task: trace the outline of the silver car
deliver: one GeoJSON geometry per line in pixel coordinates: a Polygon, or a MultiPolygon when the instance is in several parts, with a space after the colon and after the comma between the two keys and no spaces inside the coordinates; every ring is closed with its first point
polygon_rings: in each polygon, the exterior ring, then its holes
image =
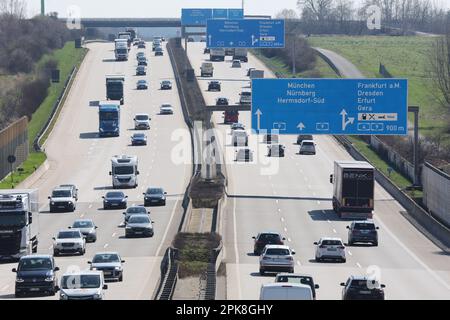
{"type": "Polygon", "coordinates": [[[304,154],[315,155],[316,153],[315,145],[314,141],[310,140],[304,140],[301,142],[299,154],[304,154]]]}
{"type": "Polygon", "coordinates": [[[119,254],[115,252],[103,252],[101,253],[97,253],[92,260],[87,262],[90,264],[90,270],[102,271],[105,279],[108,280],[112,280],[123,281],[123,263],[125,263],[125,260],[122,260],[119,254]]]}
{"type": "Polygon", "coordinates": [[[53,247],[54,256],[57,256],[61,254],[73,254],[77,253],[81,255],[84,255],[86,248],[86,242],[80,230],[76,229],[70,229],[68,230],[63,230],[58,233],[57,237],[54,237],[53,240],[54,240],[53,247]]]}
{"type": "Polygon", "coordinates": [[[266,245],[259,259],[259,271],[261,275],[264,275],[266,271],[283,271],[293,273],[295,265],[293,255],[296,253],[287,246],[283,245],[266,245]]]}
{"type": "Polygon", "coordinates": [[[137,206],[136,205],[129,207],[124,213],[123,211],[124,218],[124,222],[127,223],[127,222],[131,216],[139,214],[150,214],[144,206],[137,206]]]}
{"type": "Polygon", "coordinates": [[[96,242],[97,238],[97,233],[96,231],[97,227],[91,219],[78,219],[68,228],[71,229],[78,229],[86,239],[86,242],[96,242]]]}

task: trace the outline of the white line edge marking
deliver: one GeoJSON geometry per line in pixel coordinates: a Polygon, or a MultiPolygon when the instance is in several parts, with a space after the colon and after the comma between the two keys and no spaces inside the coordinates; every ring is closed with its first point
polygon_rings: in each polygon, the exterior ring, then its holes
{"type": "Polygon", "coordinates": [[[359,267],[357,268],[362,268],[361,264],[357,262],[356,265],[359,267]]]}
{"type": "Polygon", "coordinates": [[[104,245],[105,250],[109,245],[108,243],[104,245]]]}
{"type": "Polygon", "coordinates": [[[333,232],[336,233],[337,233],[336,229],[333,229],[333,232]]]}
{"type": "Polygon", "coordinates": [[[347,251],[350,256],[352,256],[352,255],[351,251],[347,251]]]}
{"type": "Polygon", "coordinates": [[[115,237],[117,233],[115,231],[112,235],[112,237],[115,237]]]}
{"type": "Polygon", "coordinates": [[[301,263],[298,259],[297,261],[297,265],[301,266],[301,263]]]}
{"type": "Polygon", "coordinates": [[[166,238],[170,227],[175,214],[175,213],[179,200],[177,199],[172,210],[171,216],[169,221],[167,225],[163,236],[159,246],[156,252],[156,256],[159,256],[161,250],[166,238]]]}

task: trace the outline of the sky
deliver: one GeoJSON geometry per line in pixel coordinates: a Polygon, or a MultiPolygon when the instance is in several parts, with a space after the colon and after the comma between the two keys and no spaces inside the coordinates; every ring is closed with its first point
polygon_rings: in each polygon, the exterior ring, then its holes
{"type": "MultiPolygon", "coordinates": [[[[80,8],[82,17],[139,17],[137,18],[146,17],[150,18],[155,17],[180,17],[181,13],[181,8],[240,8],[243,0],[144,0],[46,0],[46,12],[58,12],[60,17],[66,17],[67,8],[72,5],[76,5],[80,8]]],[[[252,15],[269,15],[273,16],[284,8],[297,10],[297,0],[244,0],[245,6],[245,14],[252,15]]],[[[26,0],[27,4],[28,14],[32,16],[40,12],[40,0],[26,0]]],[[[441,2],[450,8],[450,0],[436,0],[441,2]]],[[[355,0],[356,3],[363,0],[355,0]]]]}

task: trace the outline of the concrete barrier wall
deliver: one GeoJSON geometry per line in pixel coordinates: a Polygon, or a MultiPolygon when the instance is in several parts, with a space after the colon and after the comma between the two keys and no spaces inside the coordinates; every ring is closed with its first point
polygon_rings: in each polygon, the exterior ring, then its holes
{"type": "Polygon", "coordinates": [[[434,167],[431,164],[427,163],[423,167],[422,173],[423,191],[423,198],[424,204],[430,212],[433,215],[448,227],[450,227],[450,175],[447,174],[434,167]]]}

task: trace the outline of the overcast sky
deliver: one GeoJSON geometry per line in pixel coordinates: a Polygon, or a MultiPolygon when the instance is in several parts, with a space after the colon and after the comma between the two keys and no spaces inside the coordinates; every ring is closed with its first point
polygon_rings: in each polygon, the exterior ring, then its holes
{"type": "MultiPolygon", "coordinates": [[[[181,8],[240,8],[242,4],[242,0],[146,0],[46,0],[46,12],[58,11],[60,17],[66,17],[67,8],[71,5],[77,5],[81,10],[82,17],[177,17],[181,16],[181,8]]],[[[245,0],[245,14],[254,15],[274,15],[284,8],[292,9],[296,9],[297,0],[245,0]]],[[[40,13],[40,0],[27,0],[27,8],[30,16],[40,13]]],[[[444,4],[450,9],[450,0],[435,0],[444,4]]],[[[363,0],[355,0],[356,3],[363,0]]]]}

